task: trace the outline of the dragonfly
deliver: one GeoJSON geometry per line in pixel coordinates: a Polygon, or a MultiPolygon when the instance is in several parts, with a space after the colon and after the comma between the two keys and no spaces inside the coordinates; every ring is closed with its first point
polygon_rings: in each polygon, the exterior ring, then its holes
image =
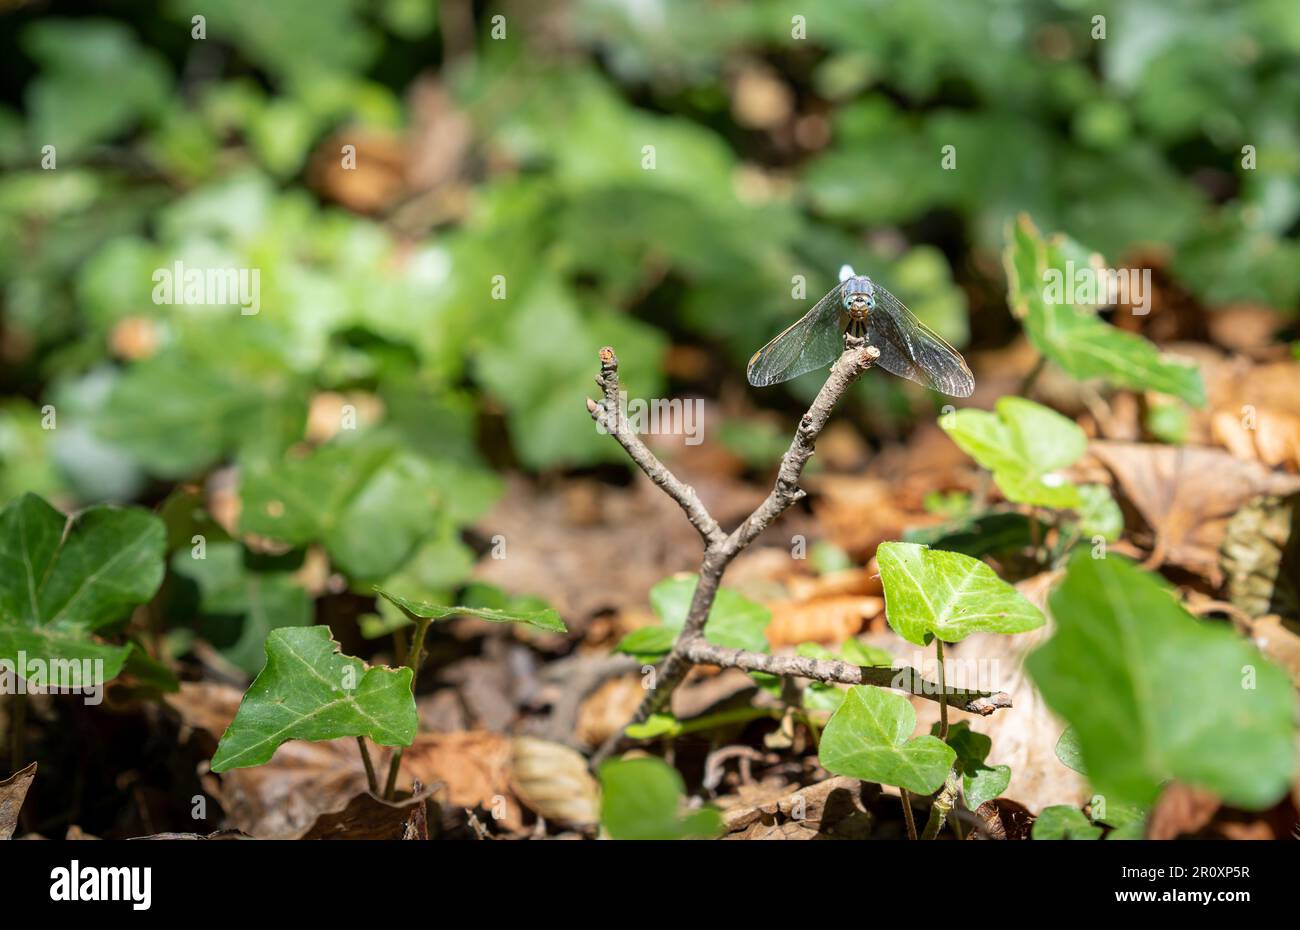
{"type": "Polygon", "coordinates": [[[974,378],[961,354],[914,316],[892,293],[866,275],[857,275],[848,264],[840,269],[840,282],[814,305],[811,310],[753,355],[746,368],[749,384],[759,387],[780,383],[834,362],[844,349],[844,333],[864,338],[881,353],[875,364],[890,372],[954,397],[970,397],[974,388],[974,378]]]}

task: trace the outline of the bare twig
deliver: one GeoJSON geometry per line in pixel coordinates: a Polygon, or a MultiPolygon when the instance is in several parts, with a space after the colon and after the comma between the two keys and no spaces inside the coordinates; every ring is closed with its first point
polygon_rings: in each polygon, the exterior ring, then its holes
{"type": "Polygon", "coordinates": [[[871,685],[899,690],[974,714],[987,716],[999,709],[1011,706],[1011,697],[1003,692],[985,692],[948,688],[924,678],[919,671],[911,667],[864,667],[837,660],[826,660],[800,656],[778,656],[717,646],[702,639],[696,639],[687,645],[684,654],[690,664],[734,668],[790,677],[799,677],[822,682],[871,685]]]}
{"type": "MultiPolygon", "coordinates": [[[[708,663],[830,681],[879,684],[939,700],[973,713],[986,714],[1011,703],[1007,695],[944,690],[922,679],[914,669],[871,669],[840,662],[769,656],[737,650],[718,650],[703,640],[703,629],[727,566],[790,506],[807,495],[797,484],[819,436],[837,403],[852,385],[879,357],[879,350],[857,337],[845,334],[845,348],[807,412],[803,415],[790,445],[782,459],[774,487],[763,502],[731,534],[725,534],[689,485],[680,481],[645,446],[621,415],[617,357],[611,347],[601,349],[601,374],[596,378],[604,396],[600,403],[588,399],[588,409],[594,420],[617,440],[649,478],[679,504],[702,537],[705,547],[699,577],[681,634],[656,674],[655,686],[643,700],[631,723],[641,723],[670,703],[671,695],[692,665],[708,663]]],[[[592,758],[597,765],[621,746],[623,730],[610,737],[592,758]]]]}
{"type": "Polygon", "coordinates": [[[694,489],[680,480],[648,449],[640,438],[630,427],[623,415],[620,399],[617,357],[611,347],[601,349],[601,372],[595,381],[602,387],[603,399],[599,404],[588,398],[588,411],[600,427],[614,437],[648,477],[678,503],[686,513],[688,519],[701,535],[707,547],[720,545],[725,538],[724,533],[699,499],[694,489]]]}

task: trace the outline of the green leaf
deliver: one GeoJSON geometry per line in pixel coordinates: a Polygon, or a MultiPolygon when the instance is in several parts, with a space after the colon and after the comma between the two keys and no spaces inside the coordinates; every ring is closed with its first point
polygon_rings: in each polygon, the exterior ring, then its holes
{"type": "Polygon", "coordinates": [[[1075,463],[1086,451],[1086,435],[1073,421],[1044,406],[1022,398],[1007,396],[996,402],[996,414],[974,409],[964,409],[940,418],[940,424],[959,447],[992,473],[995,481],[1005,496],[1013,502],[1057,508],[1076,508],[1080,503],[1077,488],[1056,472],[1075,463]]]}
{"type": "Polygon", "coordinates": [[[567,629],[558,612],[551,608],[523,611],[509,611],[500,609],[459,606],[445,606],[419,602],[396,595],[375,587],[376,592],[409,614],[426,619],[441,620],[456,616],[470,616],[496,623],[523,623],[548,632],[565,633],[567,629]]]}
{"type": "Polygon", "coordinates": [[[956,642],[975,632],[1018,633],[1037,628],[1045,622],[1042,613],[1010,585],[1000,579],[987,564],[963,554],[930,549],[916,544],[885,542],[878,547],[877,556],[886,604],[886,616],[891,627],[903,638],[918,645],[927,645],[934,636],[946,642],[956,642]]]}
{"type": "MultiPolygon", "coordinates": [[[[704,628],[704,636],[710,642],[720,646],[767,653],[770,648],[764,633],[772,615],[767,608],[727,588],[719,588],[704,628]]],[[[698,579],[696,575],[678,575],[659,582],[650,591],[651,608],[662,618],[664,627],[677,633],[683,628],[698,579]]]]}
{"type": "MultiPolygon", "coordinates": [[[[985,761],[992,747],[992,741],[988,736],[971,730],[968,722],[962,721],[950,725],[947,743],[957,753],[956,770],[962,777],[964,801],[972,812],[985,802],[1001,795],[1010,784],[1011,770],[1008,765],[988,766],[985,761]]],[[[937,722],[932,728],[932,735],[937,736],[940,726],[937,722]]]]}
{"type": "Polygon", "coordinates": [[[1267,807],[1285,793],[1295,767],[1293,694],[1288,676],[1228,628],[1199,621],[1183,609],[1166,583],[1117,555],[1097,560],[1081,549],[1070,561],[1066,577],[1049,599],[1057,630],[1051,640],[1027,658],[1027,667],[1048,704],[1070,724],[1078,739],[1085,770],[1097,790],[1113,802],[1150,805],[1168,778],[1211,790],[1231,804],[1252,809],[1267,807]]]}
{"type": "Polygon", "coordinates": [[[1071,769],[1086,776],[1087,772],[1084,768],[1081,750],[1077,735],[1073,728],[1067,727],[1061,734],[1054,748],[1054,752],[1059,761],[1071,769]]]}
{"type": "Polygon", "coordinates": [[[1033,824],[1031,835],[1034,840],[1092,840],[1099,839],[1103,832],[1101,828],[1091,823],[1079,809],[1064,805],[1054,805],[1043,809],[1033,824]]]}
{"type": "Polygon", "coordinates": [[[394,447],[334,444],[319,448],[307,458],[253,465],[242,481],[241,529],[299,546],[316,541],[322,541],[333,560],[349,575],[362,579],[384,578],[404,563],[434,523],[437,506],[431,471],[423,459],[394,447]]]}
{"type": "Polygon", "coordinates": [[[413,741],[418,723],[410,669],[367,668],[361,660],[342,655],[327,626],[274,629],[266,639],[266,664],[246,692],[235,717],[221,739],[211,764],[212,772],[259,765],[270,760],[278,746],[291,739],[317,741],[365,735],[381,746],[408,746],[413,741]]]}
{"type": "Polygon", "coordinates": [[[655,662],[670,651],[675,642],[678,632],[663,625],[652,625],[638,628],[630,632],[620,641],[614,651],[634,656],[643,662],[655,662]]]}
{"type": "Polygon", "coordinates": [[[717,836],[722,827],[720,816],[716,810],[708,808],[688,813],[683,813],[684,784],[677,770],[657,758],[644,757],[609,761],[600,766],[599,774],[602,790],[601,821],[604,831],[613,839],[659,840],[717,836]]]}
{"type": "Polygon", "coordinates": [[[150,600],[162,582],[165,530],[161,520],[144,510],[96,506],[69,519],[36,495],[26,494],[0,511],[0,657],[16,663],[20,650],[28,660],[103,660],[105,681],[118,675],[131,648],[105,645],[90,635],[123,619],[134,606],[150,600]]]}
{"type": "Polygon", "coordinates": [[[264,644],[267,635],[274,629],[290,626],[308,626],[312,619],[312,602],[306,590],[294,581],[290,572],[254,571],[246,567],[243,547],[234,542],[218,542],[207,545],[203,559],[195,558],[192,549],[182,549],[174,553],[170,563],[174,572],[195,581],[200,593],[199,609],[207,615],[240,618],[238,635],[226,645],[218,645],[222,655],[249,674],[254,676],[262,667],[265,659],[264,644]]]}
{"type": "MultiPolygon", "coordinates": [[[[988,555],[1025,549],[1031,545],[1033,538],[1030,518],[1024,514],[1007,512],[987,512],[960,517],[942,524],[907,529],[903,535],[903,542],[923,544],[932,548],[958,552],[978,558],[988,555]]],[[[1039,521],[1045,535],[1047,526],[1039,521]]]]}
{"type": "Polygon", "coordinates": [[[916,726],[915,712],[909,701],[900,695],[869,686],[853,686],[827,724],[821,739],[819,753],[821,764],[828,772],[874,782],[902,787],[920,794],[930,794],[942,785],[956,758],[955,751],[933,736],[926,735],[910,738],[916,726]]]}
{"type": "Polygon", "coordinates": [[[1155,345],[1139,335],[1120,330],[1087,311],[1062,301],[1060,294],[1049,300],[1049,274],[1068,278],[1072,271],[1066,262],[1074,261],[1076,271],[1088,264],[1100,267],[1101,259],[1064,237],[1055,237],[1045,242],[1026,216],[1021,216],[1016,224],[1008,228],[1004,263],[1009,275],[1009,301],[1022,311],[1026,334],[1037,349],[1075,379],[1101,378],[1115,386],[1140,391],[1149,390],[1176,396],[1199,408],[1206,404],[1204,385],[1198,367],[1164,358],[1155,345]]]}
{"type": "Polygon", "coordinates": [[[678,735],[682,730],[682,724],[670,714],[654,713],[642,723],[628,725],[625,729],[625,733],[630,739],[646,740],[665,736],[670,737],[678,735]]]}
{"type": "Polygon", "coordinates": [[[890,667],[893,663],[893,657],[889,652],[883,649],[867,645],[856,639],[850,637],[841,646],[839,658],[844,661],[861,666],[877,666],[890,667]]]}
{"type": "Polygon", "coordinates": [[[102,19],[44,19],[23,29],[23,46],[39,64],[37,76],[25,91],[35,141],[56,146],[61,159],[71,157],[94,144],[117,135],[141,118],[161,110],[171,83],[168,65],[158,53],[141,45],[128,27],[121,23],[102,19]]]}
{"type": "Polygon", "coordinates": [[[1079,485],[1080,504],[1078,508],[1080,532],[1085,536],[1090,537],[1098,535],[1111,542],[1118,540],[1123,532],[1124,522],[1122,511],[1107,486],[1099,484],[1079,485]]]}

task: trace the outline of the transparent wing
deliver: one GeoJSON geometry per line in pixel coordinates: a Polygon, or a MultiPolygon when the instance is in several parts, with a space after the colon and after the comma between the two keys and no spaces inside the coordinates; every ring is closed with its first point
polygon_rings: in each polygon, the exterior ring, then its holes
{"type": "Polygon", "coordinates": [[[840,293],[843,287],[842,282],[821,298],[811,310],[753,355],[747,365],[747,375],[751,385],[762,387],[786,381],[833,362],[843,352],[840,293]]]}
{"type": "Polygon", "coordinates": [[[868,317],[868,341],[882,353],[876,364],[890,372],[951,396],[968,398],[974,391],[973,376],[961,354],[919,320],[893,295],[877,283],[874,288],[875,306],[868,317]]]}

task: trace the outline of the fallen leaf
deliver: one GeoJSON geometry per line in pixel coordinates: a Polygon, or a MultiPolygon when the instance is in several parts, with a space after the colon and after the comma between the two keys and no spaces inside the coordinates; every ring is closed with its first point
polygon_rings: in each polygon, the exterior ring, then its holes
{"type": "Polygon", "coordinates": [[[770,605],[772,619],[766,630],[766,637],[772,648],[795,645],[805,642],[839,643],[858,634],[869,620],[880,614],[884,606],[883,598],[871,596],[842,595],[821,598],[804,602],[779,602],[770,605]]]}
{"type": "Polygon", "coordinates": [[[37,763],[34,762],[0,782],[0,840],[11,839],[15,831],[20,811],[37,770],[37,763]]]}
{"type": "Polygon", "coordinates": [[[409,824],[424,816],[425,804],[433,792],[428,788],[422,788],[416,795],[398,802],[388,802],[374,796],[367,791],[353,796],[341,809],[322,812],[310,826],[295,839],[334,839],[357,840],[372,839],[387,840],[404,838],[409,824]]]}
{"type": "Polygon", "coordinates": [[[1220,449],[1100,441],[1092,443],[1089,452],[1110,469],[1123,492],[1154,532],[1154,547],[1146,562],[1148,568],[1170,563],[1201,574],[1216,586],[1222,582],[1218,553],[1230,518],[1250,499],[1263,494],[1287,494],[1300,488],[1300,477],[1275,473],[1259,463],[1243,461],[1220,449]]]}
{"type": "Polygon", "coordinates": [[[575,750],[561,744],[528,737],[520,737],[512,741],[512,783],[516,794],[523,803],[545,820],[568,826],[588,826],[598,823],[600,814],[600,797],[598,784],[589,771],[587,759],[575,750]]]}
{"type": "Polygon", "coordinates": [[[1219,798],[1211,792],[1172,782],[1163,791],[1152,808],[1147,821],[1146,838],[1156,840],[1171,840],[1198,833],[1209,823],[1221,806],[1219,798]]]}

